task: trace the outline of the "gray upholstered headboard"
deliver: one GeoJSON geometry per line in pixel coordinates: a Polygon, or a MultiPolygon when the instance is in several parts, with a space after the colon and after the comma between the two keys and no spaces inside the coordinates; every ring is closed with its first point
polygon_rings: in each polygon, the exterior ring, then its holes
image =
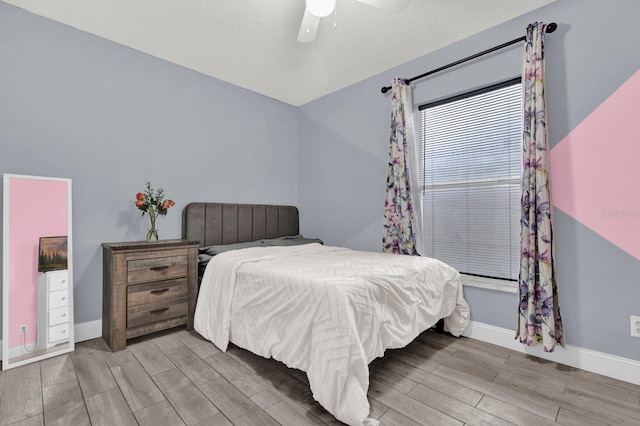
{"type": "Polygon", "coordinates": [[[297,207],[291,206],[263,205],[249,204],[202,203],[197,202],[186,205],[183,210],[182,221],[182,238],[200,241],[200,247],[223,244],[228,244],[251,241],[267,238],[274,238],[299,234],[299,219],[297,207]]]}

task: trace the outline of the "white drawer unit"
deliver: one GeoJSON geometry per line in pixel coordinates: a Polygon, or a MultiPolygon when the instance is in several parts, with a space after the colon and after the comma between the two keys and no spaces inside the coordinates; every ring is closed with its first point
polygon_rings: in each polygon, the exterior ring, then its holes
{"type": "Polygon", "coordinates": [[[70,329],[73,325],[70,321],[70,313],[71,291],[68,284],[68,270],[53,271],[46,272],[38,277],[38,302],[37,345],[37,349],[45,349],[69,341],[70,329]]]}

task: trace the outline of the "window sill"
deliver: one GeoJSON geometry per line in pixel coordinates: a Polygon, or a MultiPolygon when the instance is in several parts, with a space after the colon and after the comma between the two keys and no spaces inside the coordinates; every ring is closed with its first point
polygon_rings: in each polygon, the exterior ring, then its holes
{"type": "Polygon", "coordinates": [[[518,290],[517,287],[517,283],[510,281],[503,280],[490,278],[480,277],[461,274],[462,280],[464,286],[474,287],[487,289],[509,293],[517,294],[518,290]]]}

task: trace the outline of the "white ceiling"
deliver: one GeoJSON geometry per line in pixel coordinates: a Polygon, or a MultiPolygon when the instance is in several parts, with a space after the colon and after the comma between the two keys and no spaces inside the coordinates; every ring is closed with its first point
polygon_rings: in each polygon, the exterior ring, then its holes
{"type": "Polygon", "coordinates": [[[2,0],[7,3],[121,44],[295,106],[301,105],[545,5],[556,0],[412,0],[406,9],[398,13],[381,10],[353,0],[337,0],[337,14],[322,19],[315,42],[304,44],[296,41],[305,6],[304,0],[2,0]]]}

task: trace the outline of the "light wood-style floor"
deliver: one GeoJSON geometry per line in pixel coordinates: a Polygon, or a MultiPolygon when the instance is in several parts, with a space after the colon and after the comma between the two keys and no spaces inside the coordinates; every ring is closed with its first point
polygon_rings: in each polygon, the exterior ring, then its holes
{"type": "MultiPolygon", "coordinates": [[[[272,425],[341,424],[312,399],[306,376],[275,361],[262,358],[233,346],[224,354],[193,332],[177,328],[172,332],[129,342],[126,350],[112,354],[101,339],[80,343],[73,353],[0,372],[0,425],[6,425],[197,425],[272,425]]],[[[388,351],[386,357],[372,363],[369,396],[373,417],[379,418],[381,425],[540,425],[562,425],[640,424],[640,387],[542,360],[473,340],[425,332],[406,348],[388,351]]]]}

